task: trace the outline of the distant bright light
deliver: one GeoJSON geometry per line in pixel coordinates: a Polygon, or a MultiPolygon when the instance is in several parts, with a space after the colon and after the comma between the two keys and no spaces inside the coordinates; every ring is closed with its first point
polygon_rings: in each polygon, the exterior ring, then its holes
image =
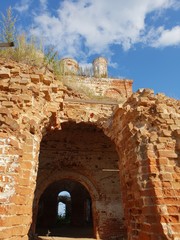
{"type": "Polygon", "coordinates": [[[64,217],[66,213],[66,204],[65,204],[61,202],[59,202],[58,205],[58,216],[64,217]]]}
{"type": "Polygon", "coordinates": [[[71,197],[70,193],[66,191],[63,191],[59,193],[58,196],[64,196],[71,197]]]}
{"type": "MultiPolygon", "coordinates": [[[[62,203],[64,202],[59,202],[58,205],[58,216],[60,216],[64,217],[66,214],[66,204],[62,203]]],[[[70,193],[66,191],[63,191],[59,193],[58,196],[58,197],[62,196],[71,198],[71,197],[70,193]]]]}

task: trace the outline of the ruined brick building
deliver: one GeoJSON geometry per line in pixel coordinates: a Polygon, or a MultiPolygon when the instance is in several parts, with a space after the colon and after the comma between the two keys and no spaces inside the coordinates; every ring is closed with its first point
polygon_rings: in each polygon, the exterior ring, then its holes
{"type": "Polygon", "coordinates": [[[77,91],[73,91],[55,78],[52,72],[9,61],[0,60],[0,240],[21,240],[33,239],[40,229],[51,230],[56,225],[57,219],[58,194],[62,191],[68,191],[71,196],[71,225],[84,228],[89,224],[94,238],[106,240],[118,239],[139,240],[180,240],[180,102],[160,94],[154,95],[153,90],[145,89],[132,93],[132,80],[107,78],[107,63],[105,59],[99,58],[93,62],[94,72],[94,77],[77,76],[78,63],[71,59],[65,59],[61,62],[64,73],[62,77],[62,82],[74,80],[76,85],[85,89],[87,85],[95,94],[94,98],[87,97],[77,91]]]}

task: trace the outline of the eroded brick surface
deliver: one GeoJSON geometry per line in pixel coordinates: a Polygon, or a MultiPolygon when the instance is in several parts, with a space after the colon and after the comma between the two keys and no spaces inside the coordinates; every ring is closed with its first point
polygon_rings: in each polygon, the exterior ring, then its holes
{"type": "Polygon", "coordinates": [[[63,178],[74,179],[84,184],[93,197],[94,205],[94,228],[97,239],[120,239],[120,234],[127,236],[129,240],[140,239],[146,240],[169,239],[176,240],[180,239],[180,149],[180,103],[161,94],[156,95],[151,91],[146,89],[124,97],[128,97],[123,105],[111,105],[97,103],[85,102],[82,96],[69,90],[56,80],[51,72],[20,64],[0,60],[0,144],[0,239],[28,239],[28,234],[33,223],[34,219],[32,208],[37,212],[38,199],[48,184],[63,178]],[[102,168],[111,169],[119,169],[119,173],[103,172],[102,168]],[[83,102],[63,101],[68,98],[81,100],[83,102]],[[66,121],[68,128],[64,130],[63,125],[66,121]],[[85,125],[79,129],[76,126],[85,125]],[[64,139],[69,140],[67,145],[64,139]]]}
{"type": "Polygon", "coordinates": [[[180,156],[179,141],[180,137],[179,133],[180,103],[161,94],[154,96],[153,91],[149,90],[142,90],[132,95],[120,110],[119,108],[114,114],[111,125],[106,131],[108,136],[115,141],[120,157],[119,165],[120,169],[120,179],[123,179],[122,184],[122,192],[125,214],[126,224],[128,228],[130,239],[180,239],[180,215],[178,210],[180,202],[179,189],[180,185],[179,178],[180,156]],[[176,206],[176,210],[173,208],[176,206]]]}

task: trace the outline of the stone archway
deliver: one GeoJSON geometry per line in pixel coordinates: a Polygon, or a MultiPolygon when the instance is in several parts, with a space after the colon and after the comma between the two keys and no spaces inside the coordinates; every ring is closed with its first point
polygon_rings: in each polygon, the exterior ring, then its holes
{"type": "Polygon", "coordinates": [[[104,95],[106,95],[104,96],[114,99],[118,100],[116,99],[121,99],[122,100],[123,99],[123,95],[120,90],[119,90],[115,88],[109,88],[105,91],[104,95]]]}
{"type": "Polygon", "coordinates": [[[34,209],[32,229],[35,234],[35,228],[38,210],[38,204],[42,194],[52,183],[57,182],[63,179],[74,180],[82,184],[89,191],[92,201],[93,220],[94,230],[94,236],[98,239],[117,237],[122,237],[126,235],[123,217],[123,210],[119,178],[118,165],[119,158],[114,143],[109,138],[105,136],[102,130],[91,124],[81,123],[70,122],[61,124],[62,130],[51,130],[43,137],[40,146],[39,163],[34,202],[34,209]]]}
{"type": "MultiPolygon", "coordinates": [[[[73,183],[77,183],[73,185],[77,186],[80,185],[83,190],[87,194],[84,196],[88,196],[91,200],[92,208],[92,226],[93,230],[90,230],[90,228],[87,228],[88,232],[87,233],[85,228],[84,233],[86,237],[87,234],[91,235],[91,237],[96,235],[96,231],[95,226],[99,225],[98,224],[96,215],[97,209],[97,203],[99,203],[100,197],[98,191],[94,186],[92,182],[85,176],[78,173],[70,170],[71,171],[63,171],[62,173],[58,171],[55,171],[53,175],[52,174],[47,183],[44,178],[41,183],[43,183],[37,186],[34,201],[34,206],[33,221],[31,227],[31,229],[33,233],[37,232],[36,229],[37,222],[38,216],[38,211],[40,203],[43,198],[44,200],[46,196],[51,196],[53,195],[52,201],[53,221],[51,221],[51,222],[53,226],[49,227],[52,228],[56,223],[56,217],[57,205],[57,196],[59,192],[59,191],[64,190],[69,192],[70,194],[72,191],[72,187],[73,183]]],[[[45,229],[42,231],[39,232],[44,234],[48,232],[48,223],[46,224],[45,222],[45,229]]],[[[76,220],[74,215],[74,226],[76,226],[76,220]]],[[[76,237],[78,233],[76,233],[74,228],[74,234],[76,237]]],[[[76,214],[76,212],[73,213],[76,214]]],[[[73,234],[70,235],[73,236],[73,234]]]]}
{"type": "Polygon", "coordinates": [[[93,220],[91,202],[91,197],[89,193],[84,186],[80,183],[76,181],[69,179],[62,179],[61,181],[55,182],[48,186],[41,196],[39,201],[38,208],[38,212],[36,222],[36,234],[40,235],[44,235],[66,237],[70,237],[74,238],[81,237],[81,238],[94,237],[93,224],[93,220]],[[71,197],[69,198],[63,197],[65,198],[60,197],[65,204],[68,215],[58,215],[58,206],[59,200],[58,193],[61,191],[68,191],[71,197]]]}

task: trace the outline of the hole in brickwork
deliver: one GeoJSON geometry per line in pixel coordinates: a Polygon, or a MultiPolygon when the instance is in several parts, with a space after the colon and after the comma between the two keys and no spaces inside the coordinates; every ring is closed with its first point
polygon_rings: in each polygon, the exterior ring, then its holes
{"type": "Polygon", "coordinates": [[[68,222],[69,220],[69,214],[71,211],[71,196],[69,192],[65,191],[61,191],[58,195],[58,199],[57,214],[58,219],[63,222],[68,222]]]}

